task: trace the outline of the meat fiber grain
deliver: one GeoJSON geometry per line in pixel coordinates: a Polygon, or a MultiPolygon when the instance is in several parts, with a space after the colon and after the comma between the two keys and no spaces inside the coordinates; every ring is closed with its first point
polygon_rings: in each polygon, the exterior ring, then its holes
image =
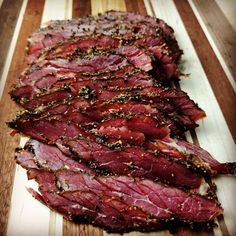
{"type": "Polygon", "coordinates": [[[28,169],[28,175],[30,179],[34,179],[39,183],[40,189],[40,194],[30,190],[35,197],[50,208],[62,214],[67,218],[79,222],[84,222],[99,226],[111,232],[117,232],[121,233],[133,230],[146,231],[150,231],[165,228],[176,223],[179,225],[183,224],[207,229],[211,229],[214,219],[218,216],[222,214],[222,209],[215,200],[211,200],[197,194],[192,194],[167,186],[147,180],[134,179],[126,176],[96,177],[81,173],[64,170],[53,173],[43,170],[28,169]]]}

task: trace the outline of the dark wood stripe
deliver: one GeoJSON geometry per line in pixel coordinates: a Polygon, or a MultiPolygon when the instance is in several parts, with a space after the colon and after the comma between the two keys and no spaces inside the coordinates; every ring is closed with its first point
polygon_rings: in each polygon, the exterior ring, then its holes
{"type": "Polygon", "coordinates": [[[144,2],[143,0],[125,0],[126,7],[127,11],[137,12],[144,15],[147,15],[147,13],[144,2]]]}
{"type": "Polygon", "coordinates": [[[72,16],[73,18],[86,16],[87,15],[91,14],[91,1],[89,0],[84,1],[82,0],[74,0],[73,3],[72,16]]]}
{"type": "Polygon", "coordinates": [[[208,31],[216,44],[216,45],[233,76],[236,82],[236,69],[235,65],[236,59],[236,46],[235,42],[236,36],[236,32],[232,26],[227,19],[215,0],[208,0],[206,5],[205,1],[198,0],[193,1],[206,26],[208,31]]]}
{"type": "Polygon", "coordinates": [[[0,37],[1,41],[0,46],[0,81],[6,59],[10,45],[12,39],[19,14],[22,4],[23,0],[4,0],[1,6],[0,11],[0,37]]]}
{"type": "Polygon", "coordinates": [[[224,236],[230,236],[230,235],[224,220],[224,216],[222,215],[218,217],[217,218],[219,224],[220,230],[221,228],[222,234],[224,236]]]}
{"type": "Polygon", "coordinates": [[[177,233],[173,234],[173,236],[214,236],[214,233],[212,232],[200,232],[196,231],[186,228],[179,228],[177,233]]]}
{"type": "Polygon", "coordinates": [[[197,136],[196,132],[194,131],[196,130],[191,130],[190,133],[194,144],[200,146],[197,136]]]}
{"type": "Polygon", "coordinates": [[[78,224],[70,222],[71,221],[64,220],[63,229],[63,235],[66,236],[103,236],[103,230],[97,227],[91,226],[93,225],[83,224],[78,224]]]}
{"type": "Polygon", "coordinates": [[[175,0],[175,4],[182,19],[189,35],[195,48],[199,58],[205,71],[214,93],[222,111],[231,133],[235,142],[236,140],[236,95],[223,69],[214,52],[194,14],[188,2],[184,1],[175,0]]]}
{"type": "Polygon", "coordinates": [[[0,171],[1,175],[0,196],[0,235],[5,235],[6,233],[9,214],[10,204],[15,170],[15,166],[14,153],[16,147],[18,146],[20,137],[19,136],[11,137],[9,134],[11,130],[6,126],[5,122],[9,121],[14,118],[16,112],[19,108],[10,98],[8,93],[12,85],[17,77],[26,66],[26,60],[25,49],[27,42],[27,38],[30,33],[38,28],[39,28],[44,4],[44,0],[29,0],[26,9],[20,31],[15,50],[9,71],[8,76],[0,105],[1,108],[0,113],[0,171]]]}

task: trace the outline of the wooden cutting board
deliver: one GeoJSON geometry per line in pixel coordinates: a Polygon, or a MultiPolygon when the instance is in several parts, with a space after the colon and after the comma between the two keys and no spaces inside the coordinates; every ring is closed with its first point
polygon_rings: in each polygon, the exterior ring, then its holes
{"type": "MultiPolygon", "coordinates": [[[[26,66],[25,53],[26,39],[29,34],[50,20],[59,19],[69,19],[73,17],[79,17],[89,14],[101,13],[107,10],[114,10],[133,11],[158,17],[163,19],[174,28],[180,47],[184,50],[183,65],[183,72],[191,74],[189,78],[181,80],[180,87],[206,111],[207,117],[196,131],[187,134],[188,140],[205,148],[219,161],[236,161],[236,150],[234,141],[235,135],[232,121],[234,117],[230,114],[229,110],[234,104],[235,94],[229,81],[214,53],[192,10],[191,5],[187,1],[157,0],[93,0],[89,1],[83,0],[36,0],[23,0],[8,54],[1,81],[6,77],[6,83],[1,101],[0,120],[1,136],[0,145],[1,155],[0,176],[1,180],[0,199],[0,235],[32,235],[47,236],[74,235],[89,236],[98,235],[104,236],[109,235],[104,231],[94,226],[74,224],[65,220],[59,215],[51,211],[35,200],[26,190],[26,186],[34,186],[34,183],[28,183],[25,171],[14,163],[14,150],[19,144],[23,145],[25,139],[17,137],[12,138],[8,135],[9,130],[4,123],[13,118],[17,108],[7,94],[11,85],[17,76],[26,66]],[[232,99],[227,99],[228,95],[232,99]]],[[[219,226],[214,232],[204,233],[195,233],[186,229],[181,229],[173,235],[231,235],[236,235],[235,216],[236,203],[235,199],[236,187],[236,178],[230,177],[220,177],[216,181],[218,188],[218,197],[225,210],[224,217],[217,219],[219,226]]],[[[125,235],[136,236],[140,235],[157,236],[172,236],[167,230],[153,233],[145,233],[133,232],[125,235]]],[[[112,236],[117,234],[108,234],[112,236]]]]}

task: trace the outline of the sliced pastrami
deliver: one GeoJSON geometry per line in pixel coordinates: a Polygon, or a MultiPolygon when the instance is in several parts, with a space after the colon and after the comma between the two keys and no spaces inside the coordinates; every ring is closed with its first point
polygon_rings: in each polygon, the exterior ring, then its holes
{"type": "Polygon", "coordinates": [[[76,125],[58,121],[59,120],[47,120],[45,119],[36,121],[26,120],[22,121],[18,120],[9,124],[11,127],[19,131],[40,141],[46,142],[51,144],[55,144],[59,143],[63,146],[69,147],[72,152],[77,155],[78,158],[93,166],[95,166],[98,170],[107,171],[114,174],[129,174],[133,176],[158,180],[158,179],[171,184],[188,188],[198,188],[201,182],[201,177],[197,174],[186,168],[184,165],[176,163],[163,156],[157,156],[144,150],[142,147],[131,147],[123,148],[122,151],[112,150],[110,148],[116,148],[117,144],[116,142],[109,148],[102,144],[96,143],[104,140],[84,131],[76,125]]]}
{"type": "MultiPolygon", "coordinates": [[[[150,57],[144,54],[141,50],[134,46],[125,46],[113,51],[109,50],[109,52],[97,52],[93,54],[79,55],[74,55],[73,58],[67,58],[59,57],[57,58],[40,60],[29,67],[19,78],[18,85],[15,86],[11,92],[11,96],[17,101],[21,100],[22,104],[26,100],[31,99],[35,96],[39,96],[44,93],[48,93],[56,90],[69,87],[72,83],[76,87],[73,89],[78,89],[78,86],[89,86],[92,82],[92,73],[99,71],[99,74],[103,74],[103,78],[107,78],[113,74],[117,75],[119,80],[115,82],[104,81],[99,83],[101,87],[115,87],[122,86],[120,87],[143,86],[153,86],[153,79],[146,74],[140,72],[140,73],[124,81],[120,79],[127,77],[124,73],[127,73],[122,67],[127,67],[128,71],[133,64],[131,74],[135,73],[137,70],[135,67],[147,72],[152,69],[151,61],[150,57]],[[80,83],[86,78],[89,85],[83,84],[80,83]],[[123,70],[122,74],[115,72],[123,70]],[[137,82],[136,86],[133,82],[137,82]],[[90,76],[86,75],[84,74],[90,74],[90,76]]],[[[92,83],[92,88],[95,86],[92,83]]]]}
{"type": "Polygon", "coordinates": [[[73,78],[77,73],[89,73],[91,76],[94,72],[95,76],[97,71],[99,71],[99,74],[109,72],[114,72],[118,70],[122,67],[130,65],[127,59],[123,56],[118,54],[105,52],[99,52],[93,55],[81,56],[76,56],[72,59],[68,58],[57,58],[50,60],[41,60],[34,64],[30,65],[20,77],[19,82],[20,86],[33,85],[37,83],[41,82],[42,78],[50,83],[55,83],[54,79],[58,80],[60,78],[53,76],[57,74],[61,75],[66,74],[69,78],[73,78]]]}
{"type": "Polygon", "coordinates": [[[146,143],[146,148],[155,152],[158,150],[158,152],[168,156],[184,162],[186,161],[191,164],[195,166],[196,169],[205,173],[211,174],[213,176],[219,174],[229,174],[236,175],[236,163],[232,162],[220,163],[210,155],[207,151],[196,145],[190,143],[183,140],[177,139],[169,139],[163,140],[157,140],[146,143]]]}
{"type": "Polygon", "coordinates": [[[122,195],[122,199],[129,204],[140,208],[149,213],[154,217],[169,217],[173,215],[177,217],[191,221],[206,221],[214,219],[221,211],[216,201],[207,199],[197,194],[190,194],[175,188],[167,186],[147,180],[140,180],[134,181],[134,179],[124,176],[100,177],[93,180],[92,177],[85,174],[81,174],[65,171],[60,171],[56,173],[56,175],[60,187],[65,191],[82,191],[86,189],[92,189],[97,193],[103,193],[107,192],[108,195],[116,197],[122,195]],[[133,198],[134,192],[137,199],[133,198]]]}
{"type": "MultiPolygon", "coordinates": [[[[115,33],[125,36],[130,32],[139,33],[156,33],[155,31],[159,31],[160,39],[162,36],[162,31],[165,39],[173,38],[173,29],[169,26],[162,20],[150,17],[151,16],[146,17],[136,13],[115,11],[111,11],[102,15],[91,17],[91,16],[83,18],[70,20],[71,21],[51,21],[48,27],[40,29],[39,31],[32,33],[29,39],[29,54],[33,56],[31,57],[35,59],[41,48],[51,46],[57,42],[69,38],[73,35],[74,37],[78,36],[82,36],[89,35],[90,37],[96,32],[106,32],[107,35],[111,35],[115,33]]],[[[177,45],[176,52],[178,48],[177,45]]]]}
{"type": "Polygon", "coordinates": [[[157,102],[156,106],[161,110],[166,111],[169,115],[177,118],[179,117],[183,124],[183,125],[187,124],[186,125],[192,121],[196,121],[204,117],[205,117],[205,112],[196,105],[193,100],[192,101],[186,93],[180,90],[176,89],[165,89],[159,86],[145,87],[147,88],[135,89],[126,94],[122,91],[117,91],[105,90],[101,92],[98,96],[98,100],[111,100],[109,99],[123,100],[131,97],[144,99],[155,105],[157,102]],[[181,115],[176,116],[176,112],[179,112],[181,115]],[[188,121],[188,116],[192,120],[188,121]]]}
{"type": "MultiPolygon", "coordinates": [[[[235,174],[235,163],[220,163],[213,158],[209,153],[197,146],[184,141],[171,139],[167,137],[168,133],[164,126],[156,127],[157,131],[153,133],[157,136],[161,135],[162,139],[155,139],[149,132],[151,128],[155,129],[152,125],[157,123],[150,123],[150,117],[141,116],[132,118],[129,120],[122,118],[115,119],[101,123],[92,131],[103,136],[95,136],[89,132],[88,128],[80,128],[76,122],[68,118],[56,117],[49,119],[29,120],[31,119],[20,120],[10,123],[11,127],[19,131],[40,141],[47,142],[51,144],[56,144],[60,147],[62,151],[71,154],[65,146],[69,146],[76,154],[80,158],[87,162],[93,162],[98,163],[98,169],[103,169],[113,173],[122,170],[121,174],[128,174],[129,171],[133,172],[132,168],[136,168],[133,164],[133,158],[140,158],[137,165],[141,168],[147,164],[142,162],[142,158],[147,155],[146,159],[151,158],[147,168],[153,169],[153,162],[159,160],[160,167],[156,166],[162,171],[165,165],[169,172],[166,176],[156,172],[161,180],[174,184],[181,180],[177,178],[172,179],[173,168],[169,166],[178,164],[176,168],[189,168],[205,175],[207,173],[211,175],[222,174],[235,174]],[[125,147],[126,144],[144,145],[146,151],[140,147],[125,147]],[[101,150],[101,154],[95,154],[97,150],[101,150]],[[152,142],[146,137],[153,137],[152,142]],[[131,158],[126,161],[124,155],[128,154],[126,158],[131,158]],[[120,170],[116,169],[121,164],[120,170]],[[145,118],[148,122],[145,126],[145,118]],[[112,164],[113,161],[115,165],[113,169],[112,164]],[[66,141],[68,138],[75,139],[66,141]],[[107,163],[103,162],[110,158],[107,163]],[[119,163],[120,160],[126,163],[119,163]],[[138,126],[140,121],[142,125],[138,126]],[[71,141],[73,144],[71,147],[71,141]],[[99,156],[102,156],[100,160],[99,156]]],[[[140,171],[147,178],[155,179],[155,169],[150,173],[140,171]]],[[[139,175],[140,168],[138,172],[134,172],[134,176],[139,175]]],[[[191,184],[185,179],[186,185],[191,184]]],[[[196,182],[192,187],[197,186],[196,182]]],[[[92,122],[92,127],[96,124],[92,122]]],[[[183,174],[187,176],[182,169],[183,174]]],[[[81,114],[77,113],[78,117],[81,114]]]]}
{"type": "MultiPolygon", "coordinates": [[[[172,136],[182,136],[184,132],[187,128],[183,127],[182,123],[168,116],[169,112],[166,112],[162,110],[159,110],[160,108],[157,103],[153,104],[149,104],[149,102],[141,100],[137,101],[131,98],[127,98],[127,101],[108,101],[106,102],[102,101],[92,104],[89,100],[78,97],[77,98],[73,98],[67,101],[52,104],[48,107],[41,107],[42,111],[33,112],[33,113],[28,112],[24,112],[22,116],[18,116],[18,119],[27,119],[31,116],[31,119],[39,119],[45,117],[59,117],[62,115],[68,117],[70,120],[69,114],[74,114],[79,113],[79,116],[84,116],[81,114],[85,114],[96,122],[100,122],[105,119],[109,119],[117,117],[146,115],[151,117],[157,120],[159,124],[166,125],[170,130],[172,136]]],[[[188,128],[189,130],[193,127],[192,123],[188,128]]]]}
{"type": "Polygon", "coordinates": [[[96,130],[95,129],[96,134],[107,137],[115,138],[122,141],[124,140],[132,144],[140,145],[144,143],[148,138],[155,139],[159,139],[163,140],[165,138],[169,135],[169,129],[165,126],[158,124],[157,120],[144,115],[140,115],[136,117],[126,118],[116,118],[105,121],[98,124],[96,130]]]}
{"type": "MultiPolygon", "coordinates": [[[[136,83],[140,80],[144,82],[142,85],[146,85],[144,83],[150,83],[152,78],[148,78],[148,76],[138,70],[131,65],[129,65],[118,69],[117,71],[104,72],[92,74],[93,73],[82,73],[59,71],[48,70],[45,67],[36,69],[37,73],[32,72],[29,74],[26,73],[20,76],[20,86],[15,86],[10,93],[13,99],[22,103],[32,99],[36,96],[42,96],[43,94],[55,91],[59,89],[66,89],[71,84],[83,81],[83,80],[88,83],[90,82],[101,81],[101,83],[117,83],[111,80],[118,79],[120,81],[119,86],[123,83],[119,79],[123,78],[123,82],[129,82],[128,78],[134,74],[139,72],[136,76],[136,83]],[[38,72],[42,70],[41,74],[38,72]]],[[[134,83],[135,79],[134,77],[132,83],[134,83]]],[[[112,86],[118,86],[113,84],[112,86]]]]}
{"type": "MultiPolygon", "coordinates": [[[[200,186],[201,180],[200,176],[184,166],[180,164],[174,162],[163,156],[159,155],[155,155],[150,153],[139,147],[130,147],[122,148],[122,151],[116,150],[112,150],[103,145],[89,140],[82,139],[78,140],[72,140],[64,141],[64,143],[78,158],[83,160],[89,163],[93,163],[94,168],[99,170],[111,173],[122,175],[130,175],[135,177],[146,178],[154,180],[160,180],[168,183],[174,185],[181,186],[187,188],[197,188],[200,186]]],[[[116,142],[113,147],[116,148],[116,142]]]]}
{"type": "Polygon", "coordinates": [[[35,169],[45,169],[49,171],[68,170],[80,172],[85,172],[91,174],[96,174],[92,169],[81,163],[72,159],[64,154],[60,149],[55,146],[48,145],[44,143],[39,142],[35,140],[29,140],[25,145],[24,149],[18,149],[15,154],[16,162],[26,169],[30,168],[35,169]]]}
{"type": "Polygon", "coordinates": [[[37,108],[39,112],[41,110],[42,110],[46,107],[56,103],[61,102],[70,98],[73,97],[73,94],[67,91],[63,90],[55,91],[55,92],[51,94],[50,93],[31,100],[24,104],[23,102],[22,106],[25,108],[29,110],[33,110],[37,108]]]}
{"type": "Polygon", "coordinates": [[[170,129],[171,135],[176,136],[181,136],[184,132],[185,130],[182,125],[183,124],[179,125],[176,121],[176,119],[174,120],[169,117],[168,118],[168,114],[166,114],[162,111],[158,109],[158,104],[151,104],[147,102],[139,100],[140,101],[131,100],[133,99],[128,99],[128,101],[106,102],[97,103],[95,107],[93,106],[92,105],[92,109],[85,109],[85,113],[94,118],[95,120],[100,121],[103,119],[109,119],[114,117],[121,116],[130,115],[131,117],[135,115],[135,116],[144,115],[149,116],[158,120],[159,123],[165,125],[170,129]]]}
{"type": "Polygon", "coordinates": [[[71,43],[66,42],[64,46],[61,42],[58,47],[62,47],[62,55],[66,56],[81,47],[83,52],[89,45],[91,49],[96,42],[100,48],[108,45],[112,48],[120,44],[133,44],[149,52],[159,63],[157,63],[159,70],[167,79],[176,74],[177,65],[176,64],[179,60],[182,52],[179,48],[178,44],[173,35],[173,29],[161,20],[149,17],[143,17],[138,14],[123,12],[108,12],[98,16],[69,21],[57,21],[51,24],[47,27],[39,31],[32,34],[29,39],[29,61],[32,62],[39,54],[42,48],[49,47],[52,52],[51,56],[55,56],[54,52],[56,43],[70,39],[71,43]],[[93,37],[101,34],[107,38],[99,44],[93,37]],[[77,43],[73,38],[83,38],[87,36],[89,36],[88,42],[77,43]],[[114,43],[115,39],[119,39],[118,43],[114,43]],[[112,40],[108,38],[112,36],[112,40]]]}
{"type": "Polygon", "coordinates": [[[90,37],[79,37],[75,39],[73,39],[65,40],[61,42],[56,47],[56,45],[48,50],[44,51],[42,55],[40,55],[40,57],[49,60],[51,59],[60,57],[61,58],[71,57],[72,56],[77,54],[75,53],[93,53],[94,48],[101,49],[105,49],[116,48],[120,46],[121,42],[117,39],[109,36],[103,35],[98,36],[100,35],[95,36],[91,35],[90,37]]]}
{"type": "Polygon", "coordinates": [[[163,225],[158,220],[151,217],[147,219],[150,216],[142,210],[135,207],[129,205],[120,199],[118,198],[113,198],[105,196],[99,196],[95,193],[91,192],[83,192],[75,191],[74,193],[70,192],[66,192],[63,194],[59,194],[54,192],[46,191],[41,191],[41,194],[40,194],[32,189],[28,190],[34,197],[45,205],[61,214],[66,218],[77,223],[87,223],[91,224],[95,226],[99,226],[109,232],[113,232],[120,233],[128,232],[133,230],[144,231],[152,231],[160,229],[167,228],[163,225]]]}
{"type": "Polygon", "coordinates": [[[79,222],[86,222],[94,224],[113,232],[124,232],[132,230],[150,231],[168,227],[168,223],[178,222],[181,226],[181,222],[204,226],[208,229],[212,227],[213,220],[222,213],[222,209],[216,201],[208,199],[200,195],[187,193],[178,189],[166,186],[152,181],[135,179],[126,176],[96,177],[82,173],[78,173],[70,171],[58,171],[54,173],[48,172],[44,170],[38,170],[28,169],[28,175],[30,179],[35,179],[39,184],[41,194],[31,190],[29,191],[41,202],[72,220],[79,222]]]}
{"type": "Polygon", "coordinates": [[[24,134],[35,139],[43,142],[55,144],[56,141],[61,139],[65,137],[75,138],[78,137],[89,137],[93,138],[93,136],[91,136],[82,129],[75,124],[71,123],[72,124],[65,122],[61,122],[55,119],[53,120],[44,119],[40,120],[36,120],[34,121],[29,119],[27,120],[16,120],[9,123],[9,126],[14,129],[15,129],[24,134]]]}
{"type": "Polygon", "coordinates": [[[182,140],[177,140],[173,141],[177,144],[177,147],[178,149],[183,151],[184,150],[187,154],[191,155],[192,154],[196,156],[209,165],[213,171],[217,172],[217,174],[230,174],[235,175],[236,173],[236,162],[231,162],[221,163],[215,159],[205,150],[198,146],[182,140]]]}
{"type": "MultiPolygon", "coordinates": [[[[76,89],[72,89],[69,91],[58,91],[35,98],[26,103],[22,104],[25,109],[32,110],[37,109],[41,110],[48,105],[49,107],[53,103],[62,101],[66,98],[70,98],[79,96],[83,98],[87,99],[95,103],[98,101],[112,100],[117,102],[122,101],[126,101],[131,99],[138,100],[143,100],[150,104],[152,107],[158,109],[168,120],[168,118],[178,123],[182,127],[184,131],[194,129],[198,125],[194,122],[204,117],[205,117],[205,112],[196,105],[188,96],[185,92],[179,90],[171,89],[165,89],[161,87],[154,86],[141,88],[135,88],[129,91],[117,90],[93,90],[86,86],[77,91],[76,89]],[[49,102],[47,105],[47,99],[49,102]],[[62,95],[62,98],[59,97],[62,95]]],[[[101,86],[95,85],[96,88],[101,86]]]]}

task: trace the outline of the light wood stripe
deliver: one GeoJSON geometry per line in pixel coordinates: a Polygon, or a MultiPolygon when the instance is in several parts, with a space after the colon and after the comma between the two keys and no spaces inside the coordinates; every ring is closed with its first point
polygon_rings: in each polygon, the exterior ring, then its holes
{"type": "Polygon", "coordinates": [[[31,235],[39,236],[44,235],[48,235],[55,229],[49,226],[49,221],[51,225],[50,219],[51,219],[49,210],[39,202],[32,197],[26,189],[26,185],[33,188],[37,188],[37,184],[35,182],[29,181],[28,182],[26,172],[21,166],[17,165],[11,201],[11,207],[7,231],[7,236],[16,235],[18,236],[31,235]]]}
{"type": "Polygon", "coordinates": [[[54,0],[45,0],[45,1],[42,18],[41,23],[41,27],[46,25],[52,20],[63,20],[65,17],[65,9],[64,11],[65,5],[65,1],[63,0],[58,0],[60,1],[54,0]],[[56,10],[55,8],[56,5],[56,10]]]}
{"type": "Polygon", "coordinates": [[[235,0],[229,0],[225,1],[219,0],[215,0],[218,5],[231,25],[232,25],[235,31],[236,31],[236,27],[235,12],[236,7],[235,3],[236,4],[235,0]]]}
{"type": "Polygon", "coordinates": [[[73,0],[64,0],[66,1],[65,4],[65,19],[71,19],[72,17],[73,2],[73,0]]]}
{"type": "Polygon", "coordinates": [[[225,72],[235,92],[236,92],[236,70],[235,66],[236,56],[236,43],[235,45],[236,32],[223,13],[218,5],[214,0],[209,0],[206,5],[202,1],[196,0],[189,0],[191,6],[197,18],[203,29],[205,34],[213,49],[225,72]]]}
{"type": "Polygon", "coordinates": [[[117,1],[111,0],[91,0],[91,7],[92,15],[95,15],[99,13],[102,13],[109,10],[115,10],[126,11],[126,7],[125,2],[124,0],[115,0],[117,1]]]}
{"type": "Polygon", "coordinates": [[[6,127],[5,122],[11,120],[15,115],[17,108],[16,104],[12,102],[8,94],[10,88],[15,79],[23,69],[26,64],[25,52],[26,42],[27,37],[31,32],[39,27],[40,22],[43,3],[44,2],[41,0],[36,1],[29,1],[27,5],[19,36],[17,42],[10,68],[3,95],[1,102],[0,121],[1,121],[0,126],[1,131],[0,136],[1,143],[0,144],[0,160],[1,164],[0,166],[1,170],[0,171],[1,175],[0,206],[1,211],[0,212],[0,235],[6,235],[7,224],[9,213],[10,201],[10,197],[12,192],[13,182],[13,177],[15,169],[14,150],[18,145],[19,141],[19,137],[10,137],[9,134],[10,130],[6,127]]]}
{"type": "Polygon", "coordinates": [[[154,16],[154,11],[153,13],[152,5],[151,5],[149,0],[143,0],[144,2],[145,7],[146,9],[147,15],[152,16],[154,16]]]}

